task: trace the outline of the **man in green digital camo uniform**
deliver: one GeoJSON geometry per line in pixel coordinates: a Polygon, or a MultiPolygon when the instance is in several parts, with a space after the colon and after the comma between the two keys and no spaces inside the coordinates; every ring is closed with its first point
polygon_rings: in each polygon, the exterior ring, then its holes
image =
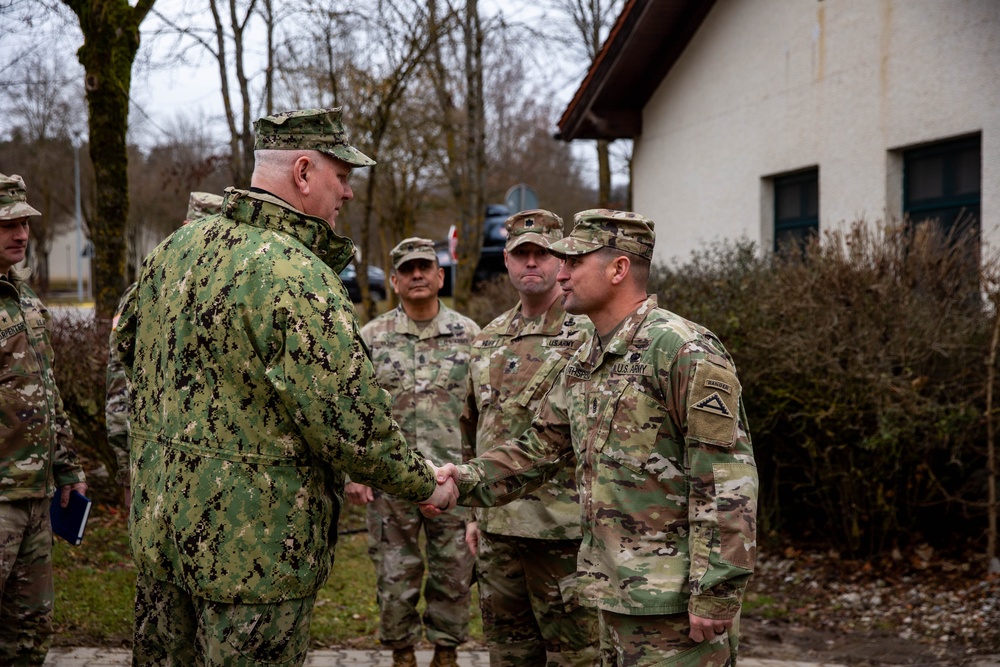
{"type": "Polygon", "coordinates": [[[117,346],[131,383],[130,468],[133,474],[130,539],[137,570],[133,665],[300,665],[305,661],[314,596],[331,571],[345,473],[407,499],[448,507],[455,489],[435,484],[433,466],[406,444],[390,413],[390,395],[377,385],[350,299],[337,273],[354,257],[353,243],[332,230],[341,206],[354,196],[347,181],[352,168],[374,163],[349,144],[338,108],[295,111],[262,118],[255,123],[255,167],[250,190],[227,189],[222,213],[182,226],[145,258],[136,289],[126,302],[117,327],[117,346]]]}
{"type": "Polygon", "coordinates": [[[41,214],[27,203],[25,186],[21,176],[0,174],[0,665],[43,665],[51,641],[54,594],[52,567],[52,534],[49,514],[50,500],[59,486],[62,506],[66,507],[72,489],[84,494],[88,488],[72,447],[72,433],[53,374],[53,352],[47,327],[52,316],[13,266],[24,259],[29,241],[29,217],[41,214]]]}
{"type": "MultiPolygon", "coordinates": [[[[370,348],[378,382],[393,396],[392,412],[407,440],[425,456],[433,461],[460,462],[462,445],[458,422],[464,405],[472,339],[480,328],[470,319],[441,304],[437,296],[445,280],[431,240],[408,237],[391,250],[393,266],[389,279],[402,304],[365,325],[360,332],[370,348]]],[[[414,646],[424,635],[436,646],[431,667],[455,667],[457,646],[468,638],[470,611],[470,586],[474,557],[464,540],[470,511],[461,507],[433,519],[424,519],[416,505],[385,493],[374,493],[364,485],[352,483],[347,487],[348,499],[359,504],[367,503],[369,550],[377,576],[381,644],[393,649],[393,667],[416,667],[414,646]],[[426,605],[422,620],[417,609],[425,568],[419,541],[422,531],[426,542],[427,578],[423,588],[426,605]]]]}
{"type": "MultiPolygon", "coordinates": [[[[584,667],[598,662],[598,626],[596,610],[580,605],[576,588],[577,557],[581,540],[579,497],[573,468],[567,465],[541,487],[502,507],[477,510],[478,528],[470,533],[477,544],[477,568],[483,623],[492,667],[584,667]]],[[[562,306],[562,292],[555,280],[562,262],[548,251],[549,246],[563,237],[563,219],[548,211],[535,209],[517,213],[506,220],[507,238],[503,255],[510,280],[519,295],[519,303],[485,327],[473,343],[469,394],[461,425],[468,459],[525,432],[541,401],[569,359],[594,332],[588,317],[568,314],[562,306]]]]}
{"type": "MultiPolygon", "coordinates": [[[[131,504],[131,487],[128,466],[128,415],[130,403],[130,390],[124,367],[121,362],[116,347],[116,328],[124,305],[137,283],[132,283],[122,295],[112,322],[109,344],[109,357],[106,373],[106,427],[109,443],[116,456],[118,467],[116,480],[123,489],[126,507],[131,504]]],[[[221,212],[223,198],[215,194],[195,191],[190,193],[188,210],[183,224],[221,212]]]]}
{"type": "Polygon", "coordinates": [[[661,308],[645,291],[655,237],[652,222],[637,214],[600,209],[578,213],[571,235],[552,245],[549,251],[566,257],[559,276],[567,312],[589,315],[598,333],[574,355],[542,404],[529,430],[518,440],[496,447],[458,468],[447,464],[438,472],[439,482],[448,474],[458,479],[463,504],[488,506],[512,500],[556,472],[575,453],[584,535],[577,564],[587,582],[584,597],[600,611],[603,665],[620,667],[647,666],[718,667],[735,663],[741,600],[755,562],[757,475],[735,364],[721,342],[708,330],[661,308]]]}

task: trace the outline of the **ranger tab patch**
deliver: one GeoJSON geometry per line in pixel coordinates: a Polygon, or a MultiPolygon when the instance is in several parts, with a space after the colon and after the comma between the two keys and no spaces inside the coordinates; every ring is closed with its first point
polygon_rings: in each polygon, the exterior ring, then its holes
{"type": "Polygon", "coordinates": [[[710,387],[724,391],[728,394],[732,394],[732,387],[727,383],[714,379],[707,379],[705,383],[705,387],[710,387]]]}
{"type": "Polygon", "coordinates": [[[732,418],[733,414],[726,406],[718,392],[714,392],[692,406],[697,409],[728,418],[732,418]]]}

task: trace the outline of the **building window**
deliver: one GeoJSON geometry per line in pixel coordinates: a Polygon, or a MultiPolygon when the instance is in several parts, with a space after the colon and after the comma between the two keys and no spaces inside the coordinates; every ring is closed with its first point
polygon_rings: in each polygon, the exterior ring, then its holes
{"type": "Polygon", "coordinates": [[[819,233],[819,172],[818,167],[792,174],[774,177],[774,252],[787,252],[794,249],[802,253],[810,240],[819,233]]]}
{"type": "Polygon", "coordinates": [[[903,213],[911,224],[937,219],[943,232],[953,236],[970,231],[978,238],[980,226],[981,176],[981,136],[972,137],[944,142],[904,151],[903,213]]]}

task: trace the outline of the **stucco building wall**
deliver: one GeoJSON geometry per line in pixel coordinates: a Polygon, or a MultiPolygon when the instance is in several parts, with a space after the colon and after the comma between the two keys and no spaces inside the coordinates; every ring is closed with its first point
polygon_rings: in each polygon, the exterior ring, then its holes
{"type": "Polygon", "coordinates": [[[690,252],[716,239],[746,236],[769,250],[773,243],[773,194],[770,177],[818,166],[820,230],[855,220],[899,219],[902,212],[902,149],[981,132],[982,150],[982,189],[981,212],[984,247],[996,249],[1000,243],[1000,1],[985,0],[719,0],[643,110],[643,130],[633,149],[634,208],[658,222],[657,261],[685,260],[690,252]]]}

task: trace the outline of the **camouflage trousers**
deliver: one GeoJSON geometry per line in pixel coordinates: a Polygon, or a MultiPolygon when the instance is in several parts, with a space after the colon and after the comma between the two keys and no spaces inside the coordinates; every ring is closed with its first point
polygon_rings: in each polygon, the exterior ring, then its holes
{"type": "Polygon", "coordinates": [[[49,515],[49,499],[26,499],[0,503],[0,666],[18,666],[43,665],[51,640],[54,597],[52,565],[52,536],[49,515]]]}
{"type": "Polygon", "coordinates": [[[736,667],[739,627],[739,614],[734,620],[732,631],[697,644],[688,637],[690,626],[687,614],[641,616],[620,614],[600,609],[600,620],[602,667],[736,667]]]}
{"type": "Polygon", "coordinates": [[[380,610],[380,641],[386,647],[395,649],[413,645],[420,640],[425,630],[427,640],[437,645],[454,647],[467,640],[470,615],[470,585],[474,559],[465,542],[466,509],[458,508],[433,519],[423,517],[414,503],[394,498],[373,489],[375,500],[368,505],[367,522],[369,537],[369,552],[377,577],[377,597],[380,610]],[[422,531],[426,542],[426,581],[423,592],[426,607],[422,619],[417,608],[425,573],[425,561],[419,542],[422,531]]]}
{"type": "Polygon", "coordinates": [[[577,556],[580,540],[549,540],[514,537],[481,532],[477,562],[484,633],[488,643],[491,667],[590,667],[599,663],[599,640],[597,611],[579,604],[577,592],[577,556]]]}
{"type": "Polygon", "coordinates": [[[316,596],[269,604],[232,604],[210,601],[193,596],[176,585],[160,581],[141,573],[137,576],[132,666],[137,667],[162,666],[185,667],[289,667],[300,666],[305,662],[309,641],[309,628],[316,596]]]}

